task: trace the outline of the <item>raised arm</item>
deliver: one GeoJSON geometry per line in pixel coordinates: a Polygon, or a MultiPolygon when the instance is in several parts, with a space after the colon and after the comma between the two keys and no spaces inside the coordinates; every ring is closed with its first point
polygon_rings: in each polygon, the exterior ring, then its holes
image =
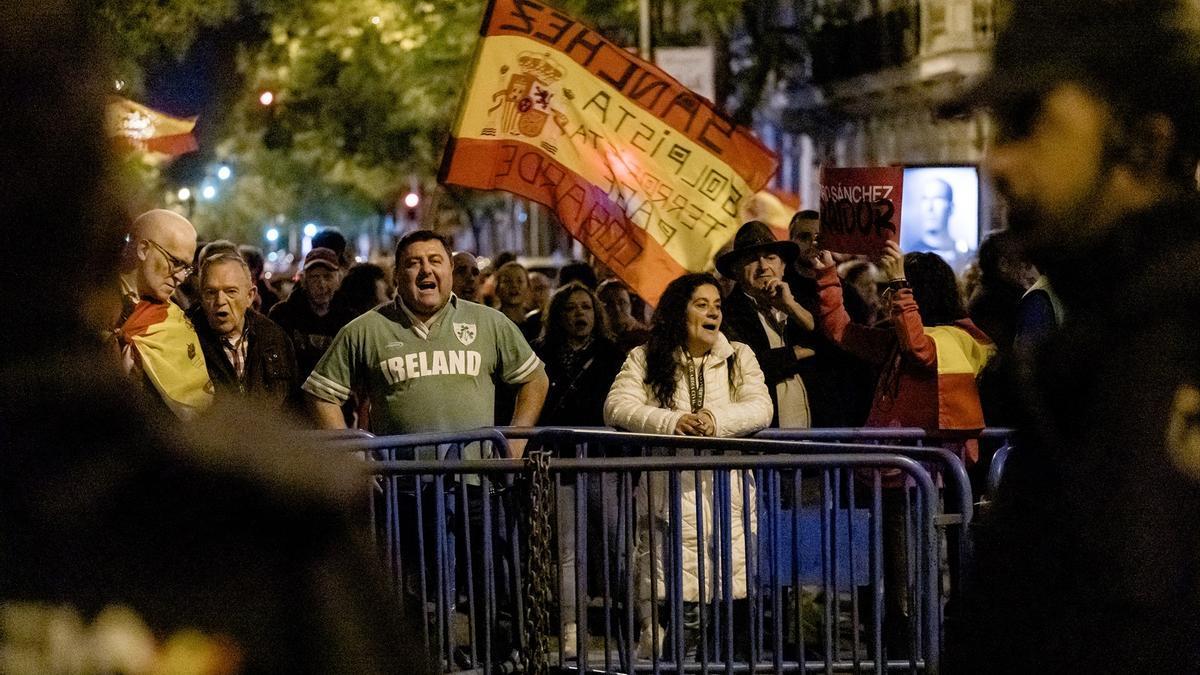
{"type": "Polygon", "coordinates": [[[844,307],[841,284],[831,254],[827,251],[821,251],[820,255],[814,262],[814,268],[817,272],[817,285],[820,304],[820,326],[825,335],[833,342],[852,354],[873,364],[882,364],[890,352],[894,339],[888,331],[869,327],[853,323],[844,307]]]}
{"type": "Polygon", "coordinates": [[[935,368],[937,363],[935,342],[926,334],[916,302],[906,280],[902,253],[894,242],[888,242],[880,261],[880,267],[891,287],[888,292],[891,303],[891,316],[895,332],[901,351],[908,355],[913,362],[929,368],[935,368]]]}

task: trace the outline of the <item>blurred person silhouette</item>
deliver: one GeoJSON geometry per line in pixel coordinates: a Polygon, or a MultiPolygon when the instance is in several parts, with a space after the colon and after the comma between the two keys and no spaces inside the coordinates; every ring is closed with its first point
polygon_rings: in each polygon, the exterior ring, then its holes
{"type": "Polygon", "coordinates": [[[598,285],[597,275],[593,267],[586,262],[575,260],[567,263],[560,268],[557,275],[557,283],[559,287],[564,286],[573,282],[577,282],[594,291],[598,285]]]}
{"type": "Polygon", "coordinates": [[[499,303],[498,310],[519,327],[526,340],[531,341],[537,338],[541,331],[540,317],[530,317],[531,288],[529,274],[525,267],[512,260],[499,267],[496,273],[496,296],[499,303]]]}
{"type": "Polygon", "coordinates": [[[619,279],[611,278],[602,282],[597,290],[597,294],[607,318],[607,323],[618,347],[626,353],[635,347],[644,344],[649,338],[649,329],[634,317],[632,307],[632,295],[627,285],[619,279]]]}
{"type": "Polygon", "coordinates": [[[555,288],[554,283],[549,277],[541,272],[533,271],[530,274],[530,301],[533,312],[537,312],[539,317],[544,312],[548,305],[550,297],[555,288]]]}
{"type": "Polygon", "coordinates": [[[458,251],[453,254],[453,291],[457,297],[473,302],[479,302],[479,283],[481,274],[476,257],[472,253],[465,251],[458,251]]]}
{"type": "Polygon", "coordinates": [[[324,248],[332,251],[336,256],[340,268],[344,270],[349,268],[354,261],[351,253],[348,249],[348,244],[344,235],[336,228],[325,228],[311,238],[311,249],[324,248]]]}
{"type": "Polygon", "coordinates": [[[990,516],[977,525],[975,584],[951,645],[951,667],[965,673],[999,673],[1035,667],[1045,673],[1200,672],[1200,543],[1200,366],[1200,283],[1195,262],[1200,256],[1196,168],[1200,150],[1200,19],[1196,3],[1179,0],[1140,1],[1025,0],[1008,5],[996,39],[991,71],[959,104],[990,107],[998,133],[984,161],[1008,207],[1009,226],[1061,302],[1063,322],[1035,351],[1030,379],[1022,387],[1025,434],[1010,457],[990,516]]]}
{"type": "Polygon", "coordinates": [[[853,322],[867,326],[872,326],[883,319],[879,288],[880,284],[880,273],[878,267],[868,260],[858,259],[840,263],[837,269],[842,282],[845,307],[853,322]]]}
{"type": "MultiPolygon", "coordinates": [[[[219,404],[194,424],[185,426],[153,413],[153,402],[123,386],[120,366],[103,355],[108,345],[97,337],[121,310],[120,298],[106,290],[118,286],[124,221],[106,150],[103,107],[113,79],[98,53],[91,3],[48,0],[6,5],[0,25],[0,142],[8,150],[0,160],[0,221],[25,225],[0,231],[0,243],[54,251],[54,256],[16,256],[0,270],[0,307],[24,319],[0,324],[0,589],[0,671],[15,674],[56,672],[79,663],[98,672],[225,672],[430,673],[414,624],[402,622],[352,509],[363,498],[363,483],[355,468],[274,423],[269,412],[233,411],[219,404]],[[30,299],[54,298],[29,312],[30,299]]],[[[156,236],[173,258],[135,241],[132,249],[164,263],[153,273],[158,282],[138,288],[139,274],[127,275],[140,302],[166,303],[173,286],[168,263],[191,262],[190,253],[156,236]]]]}
{"type": "Polygon", "coordinates": [[[352,319],[363,314],[380,305],[390,302],[393,293],[391,284],[383,268],[372,263],[359,263],[354,265],[347,271],[331,301],[331,305],[352,319]]]}
{"type": "Polygon", "coordinates": [[[245,260],[250,269],[256,290],[254,309],[264,315],[268,314],[270,310],[279,300],[279,295],[264,277],[265,259],[262,250],[254,246],[244,244],[237,247],[238,254],[245,260]]]}
{"type": "Polygon", "coordinates": [[[1011,351],[1016,329],[1017,311],[1020,300],[1037,279],[1036,271],[1026,259],[1018,241],[1012,233],[1003,229],[987,236],[978,248],[979,283],[974,293],[968,299],[968,314],[976,325],[988,335],[1002,352],[1011,351]]]}

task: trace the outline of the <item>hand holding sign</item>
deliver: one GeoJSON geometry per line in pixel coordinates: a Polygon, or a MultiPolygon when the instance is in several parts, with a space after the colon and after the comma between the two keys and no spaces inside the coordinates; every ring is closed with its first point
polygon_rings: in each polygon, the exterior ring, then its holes
{"type": "Polygon", "coordinates": [[[881,253],[885,242],[899,242],[900,220],[903,185],[903,167],[887,167],[882,168],[827,168],[823,170],[820,190],[822,247],[841,253],[876,255],[881,253]]]}
{"type": "Polygon", "coordinates": [[[829,250],[821,249],[817,253],[812,259],[812,265],[813,269],[819,272],[834,266],[835,264],[832,253],[829,250]]]}
{"type": "Polygon", "coordinates": [[[884,250],[880,258],[879,263],[881,271],[885,280],[889,282],[905,279],[904,262],[903,255],[898,246],[895,242],[889,241],[884,244],[884,250]]]}

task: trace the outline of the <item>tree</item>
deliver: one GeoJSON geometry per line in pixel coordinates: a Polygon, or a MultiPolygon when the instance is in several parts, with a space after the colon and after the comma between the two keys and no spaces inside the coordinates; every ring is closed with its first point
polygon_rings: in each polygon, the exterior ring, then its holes
{"type": "MultiPolygon", "coordinates": [[[[374,229],[415,181],[429,193],[468,76],[485,0],[167,0],[103,0],[99,16],[109,27],[120,56],[118,70],[135,93],[141,89],[144,70],[167,58],[180,58],[200,31],[242,20],[261,25],[240,48],[237,68],[242,80],[228,101],[217,102],[223,124],[214,133],[213,160],[232,165],[237,180],[223,187],[219,199],[197,203],[193,219],[204,234],[257,242],[268,223],[317,221],[353,230],[374,229]],[[260,93],[268,91],[274,96],[270,106],[260,103],[260,93]]],[[[568,0],[562,9],[592,22],[615,39],[634,43],[638,0],[568,0]]],[[[736,12],[744,0],[676,0],[676,13],[694,11],[714,30],[736,12]]],[[[462,208],[468,220],[478,215],[471,194],[459,192],[437,202],[462,208]]]]}

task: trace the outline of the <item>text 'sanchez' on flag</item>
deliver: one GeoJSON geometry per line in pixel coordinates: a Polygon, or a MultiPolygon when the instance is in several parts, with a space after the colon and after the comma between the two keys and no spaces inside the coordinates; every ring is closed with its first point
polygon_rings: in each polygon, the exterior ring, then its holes
{"type": "Polygon", "coordinates": [[[438,178],[448,184],[510,192],[550,207],[569,232],[652,305],[669,282],[684,272],[704,270],[739,226],[744,202],[766,184],[777,167],[777,158],[745,129],[734,125],[707,100],[691,92],[658,68],[615,45],[589,27],[549,7],[524,0],[491,0],[486,10],[471,77],[438,178]]]}
{"type": "Polygon", "coordinates": [[[108,136],[125,148],[140,150],[149,154],[171,157],[188,153],[199,149],[193,133],[197,118],[177,118],[121,97],[113,96],[108,99],[106,111],[106,131],[108,136]]]}

